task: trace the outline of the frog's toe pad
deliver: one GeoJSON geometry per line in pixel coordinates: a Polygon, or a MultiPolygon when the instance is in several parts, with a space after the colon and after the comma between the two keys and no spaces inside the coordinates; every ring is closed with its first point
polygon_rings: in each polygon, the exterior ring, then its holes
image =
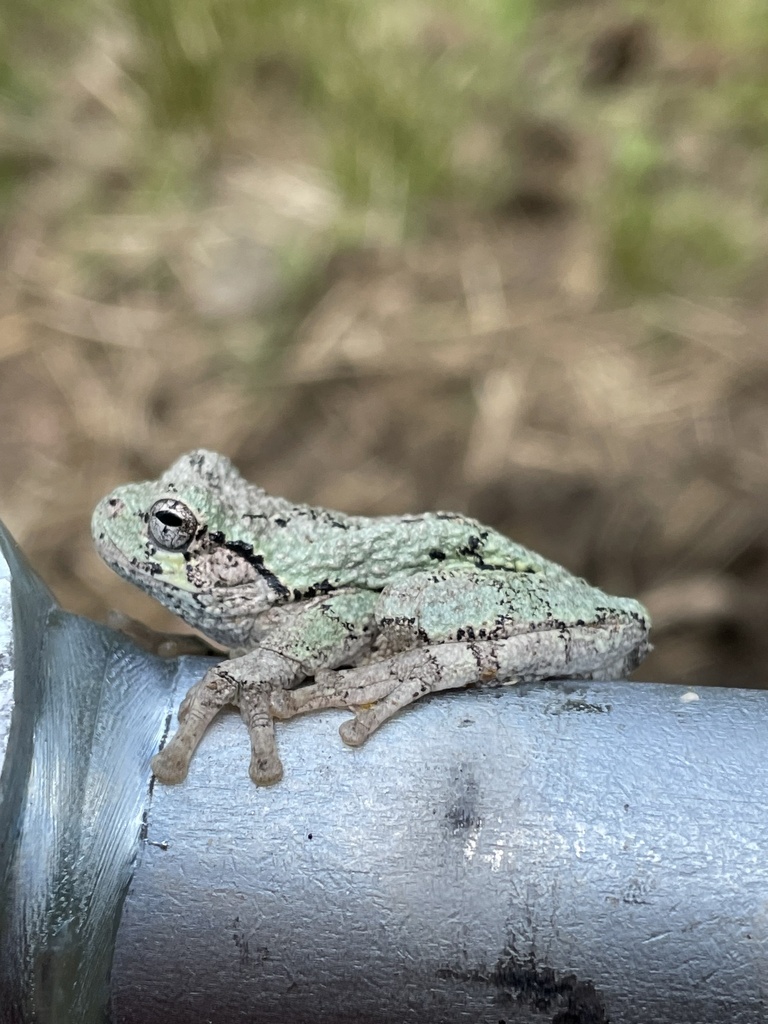
{"type": "Polygon", "coordinates": [[[253,755],[250,762],[249,773],[251,779],[256,785],[265,786],[272,785],[280,781],[283,775],[283,768],[281,763],[279,757],[266,755],[259,756],[253,755]]]}
{"type": "Polygon", "coordinates": [[[151,762],[152,771],[160,783],[171,785],[183,782],[187,776],[189,767],[189,756],[170,747],[166,747],[156,755],[151,762]]]}
{"type": "Polygon", "coordinates": [[[371,733],[371,729],[358,717],[343,722],[339,729],[339,733],[344,743],[350,746],[355,747],[361,746],[371,733]]]}

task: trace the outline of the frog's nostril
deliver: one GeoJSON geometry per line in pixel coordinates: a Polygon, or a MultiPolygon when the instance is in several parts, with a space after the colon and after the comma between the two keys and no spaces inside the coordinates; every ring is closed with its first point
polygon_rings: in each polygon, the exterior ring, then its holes
{"type": "Polygon", "coordinates": [[[112,518],[120,514],[124,508],[124,503],[121,499],[114,497],[108,499],[106,503],[109,517],[112,518]]]}

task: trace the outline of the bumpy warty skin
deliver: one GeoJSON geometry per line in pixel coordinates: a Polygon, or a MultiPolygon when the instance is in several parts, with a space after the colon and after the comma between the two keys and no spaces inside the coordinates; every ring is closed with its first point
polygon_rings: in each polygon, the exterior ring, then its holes
{"type": "MultiPolygon", "coordinates": [[[[445,512],[379,517],[355,516],[276,498],[244,480],[226,457],[200,449],[180,457],[158,480],[121,486],[98,504],[91,523],[96,546],[109,566],[144,589],[209,638],[239,656],[221,664],[203,696],[187,697],[195,714],[207,723],[215,702],[255,706],[254,687],[264,689],[272,672],[275,688],[293,688],[313,674],[320,682],[301,691],[303,701],[262,703],[247,713],[253,748],[251,774],[255,781],[275,781],[280,763],[263,726],[280,705],[280,717],[317,707],[352,706],[379,700],[380,714],[357,711],[357,729],[341,735],[357,744],[395,710],[427,690],[396,694],[404,679],[417,675],[430,679],[428,690],[488,683],[498,685],[521,678],[604,678],[632,670],[647,652],[650,621],[646,610],[634,599],[608,596],[563,568],[466,516],[445,512]]],[[[174,743],[185,730],[188,735],[167,780],[178,781],[204,728],[185,725],[159,758],[171,759],[174,743]]]]}

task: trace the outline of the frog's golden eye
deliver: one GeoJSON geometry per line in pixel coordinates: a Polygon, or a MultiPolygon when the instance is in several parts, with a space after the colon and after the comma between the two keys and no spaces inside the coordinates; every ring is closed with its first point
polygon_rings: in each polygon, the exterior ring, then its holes
{"type": "Polygon", "coordinates": [[[149,511],[148,522],[148,529],[150,537],[158,546],[167,550],[175,551],[183,549],[195,535],[198,525],[197,519],[189,507],[177,499],[163,498],[154,503],[149,511]]]}

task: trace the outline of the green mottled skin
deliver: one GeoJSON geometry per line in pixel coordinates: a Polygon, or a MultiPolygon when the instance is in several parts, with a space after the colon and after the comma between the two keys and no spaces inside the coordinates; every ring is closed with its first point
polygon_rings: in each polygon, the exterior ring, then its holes
{"type": "Polygon", "coordinates": [[[356,746],[400,708],[428,692],[477,684],[492,686],[545,678],[609,678],[632,670],[648,650],[649,615],[636,600],[608,596],[544,558],[465,516],[446,513],[367,518],[291,503],[247,483],[224,456],[200,450],[181,457],[159,480],[120,487],[95,508],[92,526],[97,548],[111,568],[141,587],[232,654],[191,689],[180,710],[180,730],[152,763],[159,780],[173,783],[185,777],[191,755],[212,717],[226,703],[238,704],[251,736],[251,777],[258,783],[276,782],[282,771],[274,742],[273,719],[323,707],[355,707],[356,717],[342,726],[342,738],[356,746]]]}

